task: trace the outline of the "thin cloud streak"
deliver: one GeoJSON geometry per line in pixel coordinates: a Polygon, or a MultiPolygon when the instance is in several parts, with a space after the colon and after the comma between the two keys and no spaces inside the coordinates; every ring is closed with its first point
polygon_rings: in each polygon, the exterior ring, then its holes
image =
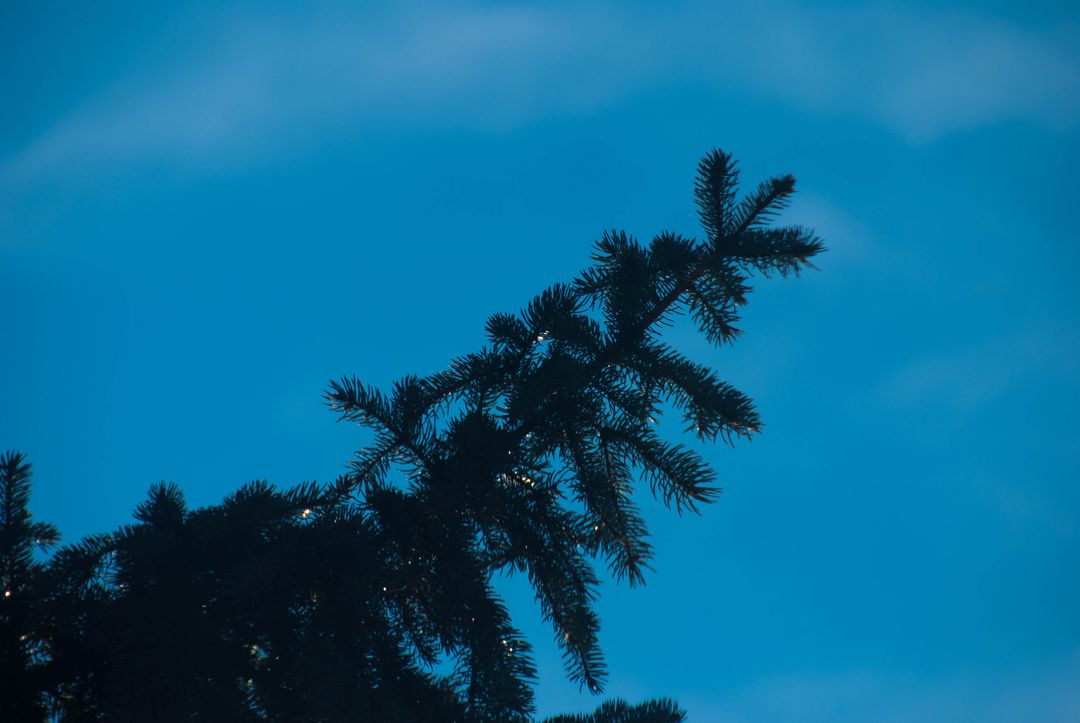
{"type": "Polygon", "coordinates": [[[874,8],[823,9],[793,6],[768,8],[686,4],[655,10],[623,10],[615,6],[415,7],[310,22],[303,18],[235,17],[200,51],[175,61],[150,88],[143,77],[121,92],[78,109],[0,165],[3,180],[15,184],[86,162],[116,163],[154,156],[220,162],[273,150],[300,133],[386,124],[502,130],[547,118],[590,112],[637,93],[678,85],[681,79],[699,77],[709,93],[753,95],[825,117],[853,117],[880,124],[913,143],[929,142],[950,132],[1001,121],[1021,121],[1060,131],[1074,130],[1080,117],[1080,34],[1072,25],[1034,30],[1016,27],[972,13],[874,8]]]}
{"type": "Polygon", "coordinates": [[[1074,693],[1080,686],[1080,654],[1074,653],[1051,668],[1035,671],[1012,671],[997,676],[983,675],[931,682],[868,671],[794,674],[772,678],[712,700],[697,700],[681,697],[692,718],[727,723],[746,723],[763,720],[779,723],[811,721],[889,723],[920,721],[927,723],[958,723],[967,721],[985,723],[1066,723],[1080,719],[1080,701],[1074,693]]]}
{"type": "Polygon", "coordinates": [[[882,385],[882,398],[891,405],[932,410],[936,413],[946,410],[962,417],[977,413],[987,405],[1018,388],[1040,382],[1054,381],[1068,388],[1073,387],[1080,371],[1076,362],[1080,348],[1080,338],[1070,330],[1030,329],[1006,336],[987,340],[976,346],[945,351],[913,361],[894,372],[882,385]]]}

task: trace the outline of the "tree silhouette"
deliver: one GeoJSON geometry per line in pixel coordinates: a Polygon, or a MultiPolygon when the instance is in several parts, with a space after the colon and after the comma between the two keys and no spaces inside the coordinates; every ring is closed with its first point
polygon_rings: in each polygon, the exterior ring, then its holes
{"type": "Polygon", "coordinates": [[[22,454],[13,451],[0,454],[0,681],[4,682],[4,692],[0,697],[0,721],[41,720],[44,714],[42,695],[47,688],[45,676],[45,651],[41,645],[44,636],[38,626],[41,619],[35,614],[35,604],[40,596],[45,566],[34,558],[34,549],[45,550],[57,543],[60,535],[52,525],[33,521],[28,508],[31,488],[31,467],[22,454]]]}
{"type": "MultiPolygon", "coordinates": [[[[598,640],[596,561],[633,586],[644,582],[652,552],[632,491],[640,479],[672,510],[694,512],[716,498],[715,473],[696,451],[661,437],[657,420],[666,412],[679,414],[688,432],[703,440],[749,438],[761,425],[749,398],[664,342],[662,331],[684,313],[713,344],[731,343],[753,275],[795,274],[824,248],[812,230],[769,224],[795,191],[792,176],[774,177],[737,201],[735,163],[728,154],[713,150],[699,164],[695,195],[705,235],[700,241],[664,231],[643,245],[623,231],[606,232],[596,246],[592,264],[572,282],[547,288],[518,315],[496,314],[487,321],[488,345],[428,377],[406,376],[385,393],[351,376],[330,382],[325,400],[342,418],[374,429],[374,440],[356,454],[347,474],[325,486],[306,484],[283,491],[263,482],[249,483],[219,505],[189,511],[176,485],[156,484],[128,527],[61,549],[44,572],[32,559],[26,541],[55,539],[32,532],[25,510],[30,474],[18,455],[4,457],[15,512],[4,511],[5,585],[39,586],[35,622],[4,609],[4,646],[14,633],[30,636],[4,661],[17,677],[39,672],[48,683],[27,685],[26,720],[46,704],[59,720],[167,720],[199,716],[235,721],[454,720],[526,720],[533,714],[531,645],[515,627],[492,581],[497,573],[524,573],[563,653],[568,676],[596,694],[607,675],[598,640]],[[34,660],[31,643],[47,653],[34,660]]],[[[553,721],[675,721],[685,716],[670,700],[633,706],[614,700],[592,714],[553,721]]]]}
{"type": "Polygon", "coordinates": [[[544,723],[683,723],[686,719],[686,715],[675,702],[667,699],[659,699],[632,706],[620,698],[602,703],[593,713],[574,715],[559,715],[545,719],[544,723]]]}

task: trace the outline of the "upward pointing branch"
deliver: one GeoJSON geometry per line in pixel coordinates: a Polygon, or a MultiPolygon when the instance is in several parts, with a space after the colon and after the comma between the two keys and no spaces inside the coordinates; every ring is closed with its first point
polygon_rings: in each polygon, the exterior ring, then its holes
{"type": "MultiPolygon", "coordinates": [[[[766,180],[736,207],[734,199],[738,172],[731,156],[719,150],[712,150],[701,162],[695,190],[701,222],[709,239],[708,252],[690,272],[682,277],[676,285],[654,303],[651,309],[631,331],[624,330],[602,349],[580,378],[580,387],[585,387],[606,367],[617,360],[620,354],[637,345],[646,337],[651,328],[663,319],[668,312],[680,302],[681,297],[694,289],[694,283],[728,259],[739,265],[755,264],[752,240],[742,238],[771,218],[787,205],[795,190],[795,178],[790,174],[766,180]]],[[[814,238],[807,242],[801,238],[792,240],[791,249],[786,270],[798,270],[800,264],[808,264],[808,258],[824,249],[814,238]]],[[[519,443],[548,412],[548,403],[539,406],[515,427],[515,437],[519,443]]],[[[768,248],[764,260],[776,258],[776,248],[768,248]]]]}

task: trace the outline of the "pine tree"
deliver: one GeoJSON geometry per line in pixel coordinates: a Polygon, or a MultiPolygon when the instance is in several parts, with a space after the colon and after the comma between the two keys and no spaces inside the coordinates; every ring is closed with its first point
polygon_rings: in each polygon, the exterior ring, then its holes
{"type": "Polygon", "coordinates": [[[731,343],[738,335],[738,307],[745,304],[752,275],[796,275],[824,246],[810,229],[769,225],[795,192],[792,175],[768,179],[743,199],[736,199],[737,171],[733,157],[716,149],[700,162],[694,194],[705,235],[700,241],[664,231],[643,245],[622,230],[606,233],[596,245],[593,262],[573,283],[556,285],[539,294],[519,315],[496,314],[486,323],[490,346],[452,362],[447,371],[426,378],[404,377],[387,396],[353,377],[331,382],[327,402],[344,418],[373,428],[376,440],[358,454],[336,493],[353,496],[378,527],[395,537],[393,567],[407,571],[407,579],[397,582],[386,604],[432,625],[444,650],[461,661],[459,683],[468,690],[469,710],[481,716],[490,710],[530,713],[528,649],[507,618],[489,579],[500,570],[527,573],[544,618],[551,623],[571,677],[593,692],[601,691],[605,675],[593,605],[598,585],[591,561],[598,559],[631,585],[642,584],[652,554],[644,522],[630,495],[637,479],[645,479],[655,495],[675,511],[695,511],[716,498],[715,473],[694,450],[660,438],[652,423],[668,405],[679,411],[688,431],[703,440],[747,438],[761,428],[751,399],[663,342],[662,331],[678,314],[687,313],[712,344],[731,343]],[[439,579],[449,575],[461,582],[451,598],[415,594],[417,577],[439,579]]]}
{"type": "MultiPolygon", "coordinates": [[[[26,539],[54,540],[24,515],[29,476],[21,457],[4,457],[12,513],[5,508],[3,545],[4,585],[37,584],[38,623],[29,637],[49,653],[43,662],[12,656],[18,671],[42,670],[51,708],[59,720],[159,719],[198,716],[239,721],[452,720],[485,721],[528,720],[534,713],[531,646],[514,624],[492,580],[500,573],[524,573],[562,651],[569,676],[594,694],[602,690],[606,673],[599,642],[597,562],[631,585],[643,584],[652,554],[644,519],[632,497],[640,481],[675,512],[696,512],[718,496],[715,472],[695,450],[662,437],[656,420],[673,411],[697,439],[734,441],[757,433],[761,423],[749,398],[663,341],[663,330],[683,314],[715,345],[733,342],[752,276],[797,274],[823,246],[812,230],[770,224],[795,191],[791,175],[772,179],[737,201],[735,163],[728,154],[713,150],[699,164],[695,195],[705,235],[698,240],[665,231],[643,244],[621,230],[608,232],[597,242],[592,263],[576,280],[544,290],[519,314],[494,314],[487,323],[488,345],[428,377],[406,376],[385,393],[351,376],[330,382],[325,399],[342,418],[374,429],[374,440],[357,454],[347,474],[330,484],[279,490],[261,481],[247,485],[218,505],[190,511],[176,485],[155,485],[130,525],[62,549],[42,573],[27,552],[26,539]]],[[[590,715],[552,720],[681,721],[684,713],[663,699],[635,706],[614,700],[590,715]]],[[[3,633],[24,627],[4,607],[3,633]]]]}
{"type": "Polygon", "coordinates": [[[574,715],[560,715],[545,719],[544,723],[683,723],[686,719],[686,714],[674,701],[667,699],[652,700],[633,706],[620,698],[602,703],[593,713],[574,715]]]}
{"type": "Polygon", "coordinates": [[[59,534],[53,526],[33,520],[29,510],[32,470],[22,453],[10,451],[0,454],[0,681],[4,682],[4,692],[0,697],[0,721],[41,720],[44,714],[45,693],[48,687],[44,675],[45,652],[41,647],[41,618],[34,602],[39,598],[44,566],[34,555],[35,550],[47,550],[58,542],[59,534]]]}

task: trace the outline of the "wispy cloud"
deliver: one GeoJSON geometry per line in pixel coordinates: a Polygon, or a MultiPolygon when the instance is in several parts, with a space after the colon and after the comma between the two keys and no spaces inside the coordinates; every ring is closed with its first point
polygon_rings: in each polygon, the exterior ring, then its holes
{"type": "Polygon", "coordinates": [[[778,723],[814,721],[888,723],[919,721],[926,723],[958,723],[967,721],[985,723],[1064,723],[1080,719],[1080,702],[1075,693],[1080,687],[1080,656],[1074,655],[1049,669],[931,680],[890,677],[877,672],[851,671],[835,673],[794,674],[768,679],[714,700],[682,699],[693,718],[721,723],[738,723],[767,720],[778,723]]]}
{"type": "Polygon", "coordinates": [[[218,158],[268,149],[297,135],[312,135],[344,124],[353,129],[377,122],[504,129],[541,118],[586,112],[666,84],[692,82],[712,93],[761,96],[816,114],[856,117],[882,124],[916,143],[959,129],[1002,120],[1017,120],[1063,130],[1075,129],[1080,118],[1080,32],[1072,25],[1035,29],[1012,26],[972,12],[862,8],[830,9],[793,5],[766,7],[686,3],[635,9],[617,5],[457,6],[405,4],[388,9],[314,17],[244,16],[217,17],[208,44],[165,65],[151,82],[141,74],[63,119],[1,165],[9,183],[88,161],[114,161],[153,155],[218,158]]]}
{"type": "Polygon", "coordinates": [[[922,18],[915,16],[896,19],[904,30],[900,38],[892,38],[897,52],[885,78],[886,84],[875,107],[881,121],[892,125],[913,139],[926,139],[957,129],[977,126],[990,121],[1007,120],[1026,121],[1059,130],[1075,130],[1080,113],[1080,33],[1074,25],[1039,30],[1021,29],[996,20],[957,14],[922,18]]]}
{"type": "Polygon", "coordinates": [[[882,390],[885,400],[895,405],[949,412],[964,415],[974,412],[1019,387],[1047,381],[1072,385],[1080,376],[1077,360],[1080,353],[1080,339],[1073,330],[1034,329],[987,340],[973,346],[941,351],[913,361],[894,372],[885,382],[882,390]]]}

